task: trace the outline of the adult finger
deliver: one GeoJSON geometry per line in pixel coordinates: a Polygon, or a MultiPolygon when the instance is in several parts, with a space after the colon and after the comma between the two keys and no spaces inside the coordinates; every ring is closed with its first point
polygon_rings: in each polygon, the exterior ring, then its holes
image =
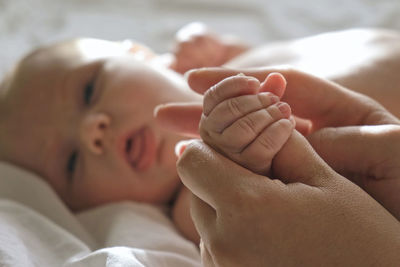
{"type": "Polygon", "coordinates": [[[337,174],[332,169],[315,151],[303,136],[298,131],[293,131],[292,134],[280,150],[275,156],[272,163],[272,169],[274,176],[278,178],[286,184],[300,183],[315,187],[324,187],[333,182],[333,179],[337,179],[337,174]]]}
{"type": "Polygon", "coordinates": [[[167,129],[180,134],[191,137],[199,137],[198,130],[200,120],[203,110],[202,104],[190,103],[169,103],[167,104],[160,105],[155,108],[154,113],[155,118],[158,124],[167,129]]]}
{"type": "Polygon", "coordinates": [[[306,137],[321,157],[331,166],[336,170],[360,185],[366,184],[364,178],[383,179],[397,178],[397,175],[390,177],[391,172],[390,167],[395,167],[396,171],[398,166],[387,166],[387,162],[392,162],[396,155],[400,156],[397,152],[399,148],[398,142],[400,135],[400,126],[396,125],[380,125],[376,126],[353,126],[334,128],[324,128],[306,137]],[[363,175],[351,176],[356,173],[363,175]]]}
{"type": "Polygon", "coordinates": [[[244,188],[252,188],[258,183],[266,188],[266,195],[270,189],[270,194],[273,195],[276,184],[264,176],[257,175],[226,158],[201,141],[196,139],[188,145],[178,160],[177,165],[178,174],[185,185],[198,197],[212,207],[218,212],[219,208],[230,207],[233,202],[237,201],[237,197],[248,191],[244,188]]]}
{"type": "Polygon", "coordinates": [[[209,205],[201,199],[196,196],[197,195],[192,195],[190,206],[190,211],[192,219],[197,231],[203,240],[208,244],[210,243],[209,237],[216,236],[216,224],[217,214],[215,210],[209,205]]]}
{"type": "Polygon", "coordinates": [[[256,78],[261,82],[264,81],[268,74],[274,71],[267,72],[269,71],[260,71],[260,69],[241,69],[243,70],[235,69],[231,69],[216,67],[212,67],[210,68],[206,68],[196,69],[188,71],[185,75],[187,78],[189,86],[195,91],[203,95],[210,87],[228,77],[237,75],[241,73],[248,73],[252,76],[256,78]]]}
{"type": "MultiPolygon", "coordinates": [[[[287,86],[284,96],[282,100],[290,104],[293,112],[296,116],[312,120],[314,129],[317,129],[328,126],[336,126],[368,124],[399,123],[399,120],[384,109],[380,104],[366,96],[350,91],[337,84],[291,68],[279,67],[275,68],[239,69],[234,70],[222,68],[206,68],[190,71],[187,75],[189,84],[193,90],[201,93],[206,90],[212,85],[225,78],[240,73],[255,77],[261,81],[268,75],[275,72],[279,72],[286,78],[287,86]]],[[[272,91],[272,93],[279,94],[276,92],[272,91]]]]}
{"type": "Polygon", "coordinates": [[[260,92],[272,92],[280,98],[283,96],[286,88],[287,83],[285,78],[284,77],[281,73],[270,73],[261,85],[260,88],[260,92]]]}
{"type": "Polygon", "coordinates": [[[205,267],[215,267],[215,265],[213,261],[213,259],[209,251],[209,248],[205,245],[203,241],[201,239],[200,243],[199,248],[200,246],[200,250],[202,265],[205,267]]]}
{"type": "Polygon", "coordinates": [[[400,145],[398,141],[400,138],[400,126],[396,125],[380,125],[376,126],[349,127],[331,128],[324,128],[314,133],[307,137],[321,157],[337,171],[360,186],[365,191],[379,202],[398,219],[400,218],[400,194],[398,194],[400,187],[400,172],[399,168],[400,164],[400,145]]]}

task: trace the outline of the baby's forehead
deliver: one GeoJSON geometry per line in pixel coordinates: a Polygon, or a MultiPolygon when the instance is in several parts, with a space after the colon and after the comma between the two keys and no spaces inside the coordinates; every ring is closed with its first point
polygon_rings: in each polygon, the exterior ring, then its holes
{"type": "Polygon", "coordinates": [[[29,54],[20,62],[20,66],[21,70],[28,70],[37,69],[37,66],[41,66],[52,65],[59,63],[72,61],[79,60],[80,56],[76,48],[76,40],[73,40],[41,47],[35,50],[29,54]]]}
{"type": "Polygon", "coordinates": [[[37,66],[56,65],[75,65],[84,62],[97,60],[110,57],[126,55],[127,51],[131,48],[132,43],[122,42],[116,42],[98,39],[88,38],[80,38],[61,42],[39,48],[34,51],[22,60],[22,64],[29,70],[36,70],[37,66]]]}
{"type": "Polygon", "coordinates": [[[115,42],[97,39],[87,38],[79,38],[40,47],[30,53],[21,60],[17,66],[12,78],[13,82],[12,91],[18,90],[18,94],[32,93],[24,91],[29,91],[33,88],[47,87],[52,81],[78,66],[91,62],[111,57],[126,55],[129,50],[130,46],[123,42],[115,42]]]}
{"type": "Polygon", "coordinates": [[[32,95],[45,91],[47,87],[53,87],[55,81],[61,77],[63,73],[71,67],[71,65],[78,64],[81,57],[74,47],[75,47],[76,40],[72,40],[38,48],[27,55],[18,63],[8,79],[6,92],[4,94],[2,99],[9,104],[19,104],[27,102],[32,95]]]}

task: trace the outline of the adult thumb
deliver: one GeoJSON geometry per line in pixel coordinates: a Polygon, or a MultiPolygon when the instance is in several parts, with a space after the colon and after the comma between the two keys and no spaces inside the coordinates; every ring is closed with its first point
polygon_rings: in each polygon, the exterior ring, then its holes
{"type": "Polygon", "coordinates": [[[311,186],[322,187],[327,185],[339,176],[316,152],[305,138],[304,136],[297,131],[293,131],[291,136],[282,148],[276,155],[272,163],[272,169],[273,177],[278,179],[287,184],[294,183],[303,183],[311,186]]]}

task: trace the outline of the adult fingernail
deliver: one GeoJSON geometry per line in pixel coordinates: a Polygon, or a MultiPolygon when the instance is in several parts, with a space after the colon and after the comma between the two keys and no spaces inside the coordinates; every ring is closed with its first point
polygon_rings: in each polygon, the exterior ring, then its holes
{"type": "Polygon", "coordinates": [[[160,109],[166,105],[164,104],[160,104],[156,106],[153,111],[153,117],[157,117],[157,115],[160,109]]]}
{"type": "Polygon", "coordinates": [[[179,141],[175,146],[175,155],[179,158],[182,154],[186,148],[189,143],[190,145],[191,141],[192,140],[181,140],[183,141],[179,141]]]}
{"type": "Polygon", "coordinates": [[[292,116],[291,115],[289,119],[293,126],[296,126],[296,121],[294,117],[292,116]]]}

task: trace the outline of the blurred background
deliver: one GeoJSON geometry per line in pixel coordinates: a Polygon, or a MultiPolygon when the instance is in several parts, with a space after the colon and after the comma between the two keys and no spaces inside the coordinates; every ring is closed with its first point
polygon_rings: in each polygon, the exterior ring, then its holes
{"type": "Polygon", "coordinates": [[[255,45],[275,40],[288,39],[312,35],[323,32],[358,27],[381,27],[395,29],[400,29],[400,0],[303,0],[299,1],[285,0],[244,0],[240,1],[218,0],[80,0],[0,0],[0,77],[23,55],[38,45],[72,37],[93,37],[113,40],[134,39],[146,44],[157,52],[166,52],[171,48],[176,30],[190,22],[202,21],[219,33],[232,33],[255,45]]]}

